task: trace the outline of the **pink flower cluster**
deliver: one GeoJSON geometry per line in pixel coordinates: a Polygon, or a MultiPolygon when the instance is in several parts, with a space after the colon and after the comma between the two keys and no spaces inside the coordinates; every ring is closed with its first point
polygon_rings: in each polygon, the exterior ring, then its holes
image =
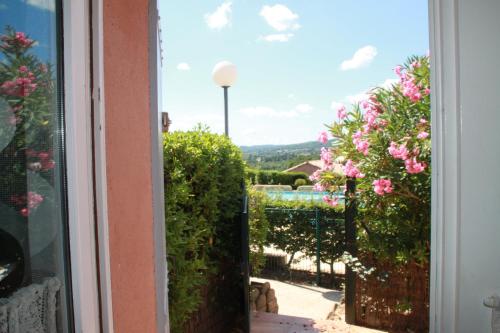
{"type": "Polygon", "coordinates": [[[421,131],[417,136],[418,139],[424,139],[428,137],[429,135],[429,133],[425,131],[421,131]]]}
{"type": "Polygon", "coordinates": [[[416,159],[416,157],[414,157],[406,160],[405,161],[405,166],[408,173],[413,174],[417,174],[422,172],[425,170],[426,164],[423,162],[418,162],[416,159]]]}
{"type": "Polygon", "coordinates": [[[409,76],[408,76],[401,82],[403,95],[409,98],[413,102],[418,102],[422,97],[422,92],[421,94],[420,89],[414,82],[414,78],[409,76]]]}
{"type": "Polygon", "coordinates": [[[15,36],[15,40],[21,45],[24,47],[28,47],[32,45],[34,41],[28,38],[27,38],[24,32],[16,32],[15,36]]]}
{"type": "MultiPolygon", "coordinates": [[[[403,95],[409,98],[413,102],[417,102],[423,97],[422,90],[422,86],[415,83],[415,78],[404,71],[401,66],[397,66],[394,70],[397,76],[400,78],[403,95]]],[[[415,60],[411,65],[412,69],[420,68],[421,64],[415,60]]],[[[430,90],[428,87],[423,90],[424,95],[430,95],[430,90]]]]}
{"type": "Polygon", "coordinates": [[[319,142],[323,144],[327,144],[328,142],[328,133],[326,131],[322,131],[319,136],[318,139],[319,142]]]}
{"type": "Polygon", "coordinates": [[[322,170],[331,170],[333,165],[333,160],[330,149],[328,149],[324,147],[321,148],[320,158],[323,163],[323,167],[322,170]]]}
{"type": "Polygon", "coordinates": [[[313,181],[317,181],[321,179],[322,170],[319,169],[315,171],[309,176],[309,178],[312,182],[313,181]]]}
{"type": "Polygon", "coordinates": [[[391,155],[392,156],[397,159],[405,160],[408,158],[409,152],[407,148],[406,149],[406,144],[402,144],[398,146],[395,142],[391,142],[388,151],[391,155]]]}
{"type": "Polygon", "coordinates": [[[337,115],[340,120],[341,118],[341,120],[346,118],[347,117],[347,113],[346,108],[344,105],[341,105],[337,110],[337,115]]]}
{"type": "Polygon", "coordinates": [[[34,171],[47,171],[54,168],[55,166],[55,162],[49,152],[38,152],[34,150],[30,149],[26,150],[26,156],[32,158],[37,159],[28,164],[29,168],[34,171]]]}
{"type": "Polygon", "coordinates": [[[323,201],[330,206],[334,207],[338,205],[338,199],[337,197],[333,197],[333,198],[328,195],[324,195],[326,196],[323,196],[323,201]]]}
{"type": "Polygon", "coordinates": [[[0,86],[0,90],[7,95],[19,97],[26,97],[33,93],[36,89],[38,84],[34,83],[35,77],[33,73],[29,71],[26,66],[20,66],[19,69],[20,76],[14,79],[3,82],[0,86]]]}
{"type": "Polygon", "coordinates": [[[381,113],[380,109],[374,97],[371,97],[370,99],[361,102],[361,106],[365,111],[363,118],[364,118],[365,124],[363,127],[363,132],[368,133],[372,129],[377,129],[380,125],[384,125],[377,119],[381,113]]]}
{"type": "Polygon", "coordinates": [[[393,190],[392,184],[390,179],[381,179],[383,178],[376,180],[372,183],[374,187],[374,192],[379,195],[383,195],[387,193],[391,193],[393,190]]]}
{"type": "Polygon", "coordinates": [[[366,176],[362,173],[361,173],[359,169],[354,165],[353,161],[349,159],[346,163],[343,168],[344,173],[347,177],[356,178],[363,178],[366,176]]]}
{"type": "Polygon", "coordinates": [[[21,207],[20,212],[22,216],[26,217],[41,204],[44,200],[43,196],[35,192],[30,191],[25,195],[13,195],[10,200],[15,205],[21,207]]]}
{"type": "Polygon", "coordinates": [[[352,135],[353,143],[356,147],[356,149],[364,155],[367,156],[368,154],[370,144],[368,140],[364,139],[362,139],[364,133],[359,130],[354,134],[352,135]]]}
{"type": "Polygon", "coordinates": [[[19,47],[26,48],[31,46],[34,42],[32,39],[27,38],[26,34],[23,32],[16,32],[13,36],[9,36],[5,35],[0,38],[4,43],[1,48],[14,47],[19,47]]]}
{"type": "MultiPolygon", "coordinates": [[[[412,174],[416,174],[424,171],[427,165],[423,162],[418,162],[415,156],[411,157],[409,152],[406,146],[406,144],[402,144],[398,146],[395,142],[391,142],[390,146],[388,149],[389,152],[394,158],[403,160],[405,163],[405,167],[408,173],[412,174]]],[[[414,149],[413,154],[417,155],[419,153],[418,149],[414,149]]]]}

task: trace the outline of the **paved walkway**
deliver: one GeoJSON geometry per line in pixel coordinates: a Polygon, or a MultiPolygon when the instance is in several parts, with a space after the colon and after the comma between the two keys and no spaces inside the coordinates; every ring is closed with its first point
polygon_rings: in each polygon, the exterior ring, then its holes
{"type": "Polygon", "coordinates": [[[254,312],[252,316],[252,333],[308,333],[317,332],[340,333],[384,333],[381,331],[373,330],[362,327],[348,325],[342,320],[327,320],[328,316],[333,310],[336,303],[338,304],[342,296],[342,292],[313,286],[287,283],[274,280],[255,278],[251,278],[252,281],[263,282],[269,282],[271,286],[275,291],[279,307],[279,314],[274,314],[258,312],[254,312]]]}
{"type": "Polygon", "coordinates": [[[333,311],[335,303],[339,303],[343,293],[339,291],[307,285],[288,283],[269,279],[251,278],[252,281],[263,282],[269,282],[271,286],[275,291],[279,307],[279,314],[301,317],[319,319],[327,319],[328,315],[333,311]]]}
{"type": "Polygon", "coordinates": [[[344,324],[346,323],[341,321],[321,320],[315,320],[308,318],[290,316],[259,312],[254,312],[252,316],[251,333],[321,333],[383,333],[385,332],[344,324]]]}

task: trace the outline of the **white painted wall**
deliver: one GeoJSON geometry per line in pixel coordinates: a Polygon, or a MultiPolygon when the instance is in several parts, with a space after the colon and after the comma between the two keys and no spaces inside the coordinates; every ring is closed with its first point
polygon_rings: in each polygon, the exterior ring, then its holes
{"type": "Polygon", "coordinates": [[[431,4],[431,51],[433,59],[433,103],[434,119],[433,194],[433,209],[431,299],[431,328],[433,332],[491,332],[491,311],[482,305],[483,299],[495,292],[500,293],[500,178],[495,172],[500,169],[500,44],[500,0],[433,0],[431,4]]]}

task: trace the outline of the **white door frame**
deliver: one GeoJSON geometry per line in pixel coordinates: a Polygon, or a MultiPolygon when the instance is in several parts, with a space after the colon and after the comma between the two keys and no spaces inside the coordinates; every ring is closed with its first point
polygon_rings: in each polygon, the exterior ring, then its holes
{"type": "Polygon", "coordinates": [[[456,332],[458,292],[457,275],[459,251],[460,213],[459,215],[461,189],[460,178],[460,143],[461,116],[459,108],[458,47],[458,23],[457,0],[429,0],[430,45],[431,59],[431,65],[432,155],[431,258],[430,269],[431,273],[430,282],[430,332],[456,332]]]}
{"type": "MultiPolygon", "coordinates": [[[[63,0],[64,53],[67,166],[70,239],[74,310],[76,332],[100,332],[100,322],[99,303],[101,303],[103,332],[113,332],[110,271],[109,260],[109,239],[106,203],[106,189],[103,62],[102,0],[92,0],[93,81],[96,196],[98,222],[97,226],[100,278],[97,272],[94,214],[91,117],[92,103],[90,93],[90,53],[89,0],[63,0]],[[102,294],[99,300],[99,288],[102,294]]],[[[460,189],[458,164],[460,143],[458,134],[460,121],[457,105],[458,92],[456,72],[457,58],[457,39],[444,39],[443,36],[456,35],[456,0],[429,0],[429,10],[432,94],[431,98],[433,140],[432,145],[432,198],[430,332],[455,332],[457,283],[456,278],[459,223],[458,205],[460,201],[460,189]],[[445,198],[443,188],[447,189],[445,198]]],[[[157,249],[157,291],[163,290],[157,297],[158,320],[158,332],[168,332],[168,317],[164,271],[160,262],[164,249],[159,242],[157,249]]],[[[154,144],[160,135],[157,105],[151,105],[152,116],[153,162],[161,161],[161,151],[154,144]]],[[[161,220],[163,206],[158,201],[155,205],[155,220],[161,220]]],[[[150,20],[155,19],[151,13],[156,13],[156,0],[150,0],[150,20]]],[[[155,198],[162,193],[162,187],[154,188],[155,198]]],[[[157,79],[156,75],[151,74],[158,69],[150,64],[151,77],[157,79]]],[[[153,168],[153,178],[163,171],[153,168]]],[[[157,43],[156,33],[150,42],[150,46],[157,43]]],[[[150,97],[158,97],[152,89],[150,97]]],[[[157,231],[161,231],[159,224],[155,221],[157,231]]],[[[156,20],[150,30],[156,29],[156,20]]]]}
{"type": "Polygon", "coordinates": [[[90,84],[90,69],[89,7],[87,0],[63,0],[63,32],[65,128],[68,191],[68,215],[70,256],[75,332],[96,333],[100,332],[99,294],[96,253],[93,185],[91,107],[90,84]]]}
{"type": "Polygon", "coordinates": [[[107,215],[107,199],[104,114],[102,60],[102,1],[93,1],[92,6],[93,37],[90,28],[90,0],[63,0],[64,58],[64,87],[65,91],[66,139],[68,190],[68,204],[73,298],[75,325],[75,332],[96,333],[100,332],[113,333],[113,326],[110,268],[108,220],[107,215]],[[92,125],[92,110],[94,110],[94,122],[92,125]],[[93,44],[93,54],[91,55],[91,40],[93,44]],[[93,67],[89,64],[92,55],[93,67]],[[93,141],[95,152],[91,151],[93,141]],[[93,181],[95,175],[95,190],[93,181]]]}

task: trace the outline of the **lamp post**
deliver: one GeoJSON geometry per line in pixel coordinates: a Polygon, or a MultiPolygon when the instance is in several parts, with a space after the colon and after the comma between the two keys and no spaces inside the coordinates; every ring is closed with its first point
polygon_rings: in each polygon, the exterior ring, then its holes
{"type": "Polygon", "coordinates": [[[212,75],[214,81],[218,86],[222,87],[224,91],[225,129],[225,135],[229,137],[228,120],[228,88],[232,86],[235,82],[237,78],[237,70],[235,65],[227,61],[223,61],[216,64],[213,70],[212,75]]]}

